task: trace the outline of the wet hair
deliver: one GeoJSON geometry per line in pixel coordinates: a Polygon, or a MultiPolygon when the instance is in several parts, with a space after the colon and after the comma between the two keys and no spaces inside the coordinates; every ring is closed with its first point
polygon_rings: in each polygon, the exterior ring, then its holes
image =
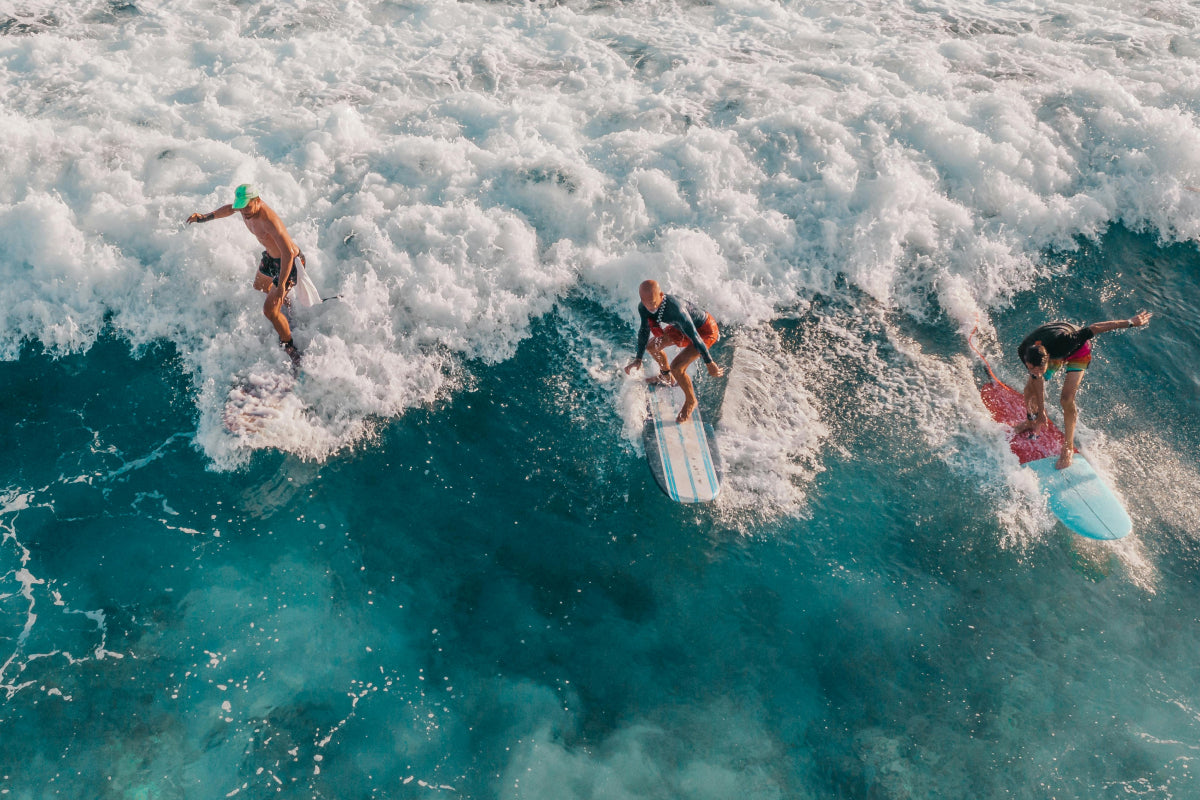
{"type": "Polygon", "coordinates": [[[1044,346],[1039,342],[1035,342],[1027,351],[1025,357],[1024,362],[1030,366],[1037,367],[1042,366],[1047,360],[1048,354],[1044,346]]]}

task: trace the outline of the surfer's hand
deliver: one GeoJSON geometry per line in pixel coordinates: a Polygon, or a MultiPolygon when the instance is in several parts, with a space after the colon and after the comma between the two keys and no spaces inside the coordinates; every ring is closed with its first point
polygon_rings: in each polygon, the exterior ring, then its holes
{"type": "Polygon", "coordinates": [[[277,284],[271,284],[267,292],[266,305],[263,307],[269,306],[277,312],[282,306],[284,298],[284,290],[277,284]]]}
{"type": "Polygon", "coordinates": [[[1152,315],[1152,312],[1142,310],[1132,318],[1128,320],[1130,327],[1141,327],[1147,325],[1152,315]]]}
{"type": "Polygon", "coordinates": [[[641,368],[642,364],[642,359],[634,359],[623,369],[628,376],[634,368],[641,368]]]}
{"type": "Polygon", "coordinates": [[[186,224],[196,223],[201,221],[202,215],[198,213],[193,213],[186,219],[186,224]]]}
{"type": "Polygon", "coordinates": [[[719,365],[714,362],[709,362],[707,366],[708,373],[713,377],[721,377],[724,373],[723,369],[719,365]]]}

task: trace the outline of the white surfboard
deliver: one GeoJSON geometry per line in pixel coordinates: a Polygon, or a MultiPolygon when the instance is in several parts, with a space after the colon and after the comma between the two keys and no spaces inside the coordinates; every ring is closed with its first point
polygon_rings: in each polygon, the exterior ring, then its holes
{"type": "Polygon", "coordinates": [[[650,469],[662,491],[673,500],[683,503],[695,503],[712,501],[719,495],[723,469],[712,428],[704,422],[698,405],[689,420],[681,425],[674,421],[684,401],[683,391],[679,387],[651,386],[650,391],[650,416],[643,431],[643,443],[650,469]]]}

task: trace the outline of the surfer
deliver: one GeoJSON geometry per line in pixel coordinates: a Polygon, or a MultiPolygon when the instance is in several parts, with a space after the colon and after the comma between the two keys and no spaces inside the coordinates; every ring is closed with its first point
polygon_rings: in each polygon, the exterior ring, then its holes
{"type": "Polygon", "coordinates": [[[702,357],[711,376],[722,377],[723,370],[713,359],[708,349],[719,340],[719,329],[711,314],[697,309],[689,302],[664,293],[655,280],[644,280],[639,288],[640,301],[638,308],[641,321],[635,358],[625,368],[626,374],[641,366],[643,354],[648,351],[659,366],[662,374],[651,380],[669,385],[678,384],[685,394],[685,402],[677,417],[677,423],[687,422],[697,403],[692,382],[686,371],[689,365],[698,357],[702,357]],[[663,348],[672,345],[683,349],[668,365],[663,348]]]}
{"type": "Polygon", "coordinates": [[[253,284],[254,288],[268,294],[262,311],[278,333],[281,345],[296,367],[302,355],[294,345],[289,323],[282,310],[288,291],[297,283],[296,260],[302,265],[306,263],[304,256],[292,239],[276,212],[267,205],[251,185],[244,184],[237,187],[233,203],[225,205],[207,214],[192,213],[186,223],[200,223],[231,216],[236,211],[240,213],[246,226],[265,249],[253,284]]]}
{"type": "Polygon", "coordinates": [[[1028,420],[1014,428],[1016,433],[1031,431],[1036,434],[1048,421],[1045,405],[1045,383],[1061,368],[1065,375],[1060,400],[1064,417],[1064,444],[1055,468],[1064,469],[1071,465],[1074,453],[1074,436],[1077,419],[1076,395],[1092,356],[1091,339],[1099,334],[1118,329],[1146,326],[1151,318],[1151,312],[1141,311],[1130,319],[1099,322],[1080,328],[1066,322],[1053,322],[1038,327],[1022,341],[1018,349],[1018,355],[1030,375],[1023,391],[1028,420]]]}

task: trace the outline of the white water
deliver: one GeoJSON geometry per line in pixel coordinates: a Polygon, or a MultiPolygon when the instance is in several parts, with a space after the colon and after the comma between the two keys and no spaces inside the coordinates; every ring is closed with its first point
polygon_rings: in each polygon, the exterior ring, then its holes
{"type": "MultiPolygon", "coordinates": [[[[107,320],[136,347],[163,338],[175,343],[194,382],[199,444],[219,468],[242,465],[254,447],[275,447],[318,460],[369,435],[375,423],[462,388],[463,360],[503,361],[560,297],[585,294],[630,323],[627,341],[594,341],[586,363],[632,348],[636,284],[652,276],[758,342],[767,323],[820,293],[868,299],[879,310],[929,319],[942,312],[963,328],[1058,267],[1041,259],[1048,248],[1069,248],[1115,221],[1182,239],[1200,234],[1199,12],[1181,3],[789,3],[509,5],[431,2],[314,2],[208,6],[153,0],[124,10],[106,3],[29,3],[7,13],[0,58],[0,357],[13,360],[25,340],[62,352],[86,349],[107,320]],[[322,293],[342,298],[295,315],[296,340],[308,358],[296,395],[302,401],[257,437],[230,437],[221,422],[232,386],[285,369],[251,283],[259,247],[236,219],[185,228],[187,214],[223,205],[241,181],[255,182],[301,246],[322,293]]],[[[754,435],[727,427],[737,495],[794,513],[828,433],[817,420],[815,389],[801,386],[773,413],[772,453],[758,453],[754,435]]],[[[980,413],[953,370],[909,348],[912,363],[939,376],[936,390],[881,389],[880,415],[906,402],[918,417],[954,422],[923,427],[933,439],[979,434],[980,413]]],[[[1044,512],[1016,486],[999,511],[1013,535],[1045,528],[1044,512]]],[[[873,350],[850,343],[841,355],[870,368],[873,350]]],[[[620,364],[588,368],[604,382],[620,364]]],[[[784,363],[779,374],[801,376],[798,363],[784,363]]]]}

